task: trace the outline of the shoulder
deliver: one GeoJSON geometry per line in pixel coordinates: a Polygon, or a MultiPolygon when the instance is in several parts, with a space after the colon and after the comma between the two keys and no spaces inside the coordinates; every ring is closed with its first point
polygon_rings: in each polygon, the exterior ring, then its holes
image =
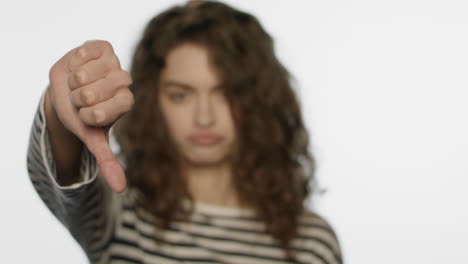
{"type": "Polygon", "coordinates": [[[326,263],[343,263],[340,242],[336,231],[328,220],[323,216],[316,212],[307,209],[299,216],[298,231],[298,236],[304,243],[305,250],[316,252],[319,256],[323,257],[322,261],[326,263]]]}
{"type": "Polygon", "coordinates": [[[332,233],[332,235],[336,237],[337,236],[335,231],[333,227],[326,217],[316,212],[309,209],[305,209],[302,213],[299,218],[299,225],[303,227],[314,228],[318,228],[323,229],[328,232],[332,233]]]}

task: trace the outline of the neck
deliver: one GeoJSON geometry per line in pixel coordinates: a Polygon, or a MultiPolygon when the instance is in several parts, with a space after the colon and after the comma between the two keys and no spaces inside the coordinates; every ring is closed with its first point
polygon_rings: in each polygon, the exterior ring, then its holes
{"type": "Polygon", "coordinates": [[[240,207],[236,192],[232,182],[232,173],[230,167],[226,166],[220,167],[208,167],[188,168],[185,173],[189,190],[192,195],[195,202],[228,207],[240,207]]]}

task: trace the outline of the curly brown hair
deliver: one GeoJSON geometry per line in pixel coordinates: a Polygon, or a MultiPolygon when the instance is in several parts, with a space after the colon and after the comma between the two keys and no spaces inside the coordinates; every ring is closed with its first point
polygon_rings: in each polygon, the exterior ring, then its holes
{"type": "Polygon", "coordinates": [[[238,138],[232,170],[233,180],[240,203],[252,208],[265,223],[266,228],[291,258],[290,241],[296,236],[299,217],[304,209],[304,202],[312,190],[311,180],[314,180],[315,162],[308,149],[309,139],[302,117],[299,103],[291,84],[291,75],[275,56],[273,40],[254,16],[219,2],[207,1],[193,1],[183,5],[175,6],[159,14],[148,23],[141,40],[137,45],[131,68],[133,83],[131,87],[135,100],[134,108],[117,122],[112,131],[120,147],[120,155],[126,165],[125,169],[129,184],[139,190],[139,201],[144,208],[154,213],[167,225],[178,215],[187,216],[191,212],[183,209],[182,202],[184,198],[193,201],[183,177],[168,132],[158,101],[158,79],[165,65],[165,59],[170,50],[180,44],[188,42],[202,45],[209,50],[212,61],[221,74],[222,87],[231,108],[238,138]]]}

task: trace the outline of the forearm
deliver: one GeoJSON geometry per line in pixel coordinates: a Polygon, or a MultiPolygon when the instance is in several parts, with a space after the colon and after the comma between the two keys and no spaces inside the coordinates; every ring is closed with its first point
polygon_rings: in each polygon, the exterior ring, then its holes
{"type": "Polygon", "coordinates": [[[81,153],[83,149],[83,144],[80,139],[63,126],[63,125],[52,106],[49,93],[51,91],[48,89],[45,95],[44,107],[45,117],[46,115],[47,130],[49,137],[52,150],[52,154],[56,165],[57,181],[60,185],[65,186],[78,182],[80,173],[79,171],[81,159],[81,153]]]}

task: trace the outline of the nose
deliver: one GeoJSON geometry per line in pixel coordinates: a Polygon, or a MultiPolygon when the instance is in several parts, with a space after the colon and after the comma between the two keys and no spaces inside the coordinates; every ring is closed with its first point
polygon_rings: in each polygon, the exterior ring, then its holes
{"type": "Polygon", "coordinates": [[[208,127],[214,124],[215,122],[215,117],[214,113],[213,104],[209,96],[200,96],[197,101],[194,112],[195,117],[194,119],[197,126],[204,127],[208,127]]]}

